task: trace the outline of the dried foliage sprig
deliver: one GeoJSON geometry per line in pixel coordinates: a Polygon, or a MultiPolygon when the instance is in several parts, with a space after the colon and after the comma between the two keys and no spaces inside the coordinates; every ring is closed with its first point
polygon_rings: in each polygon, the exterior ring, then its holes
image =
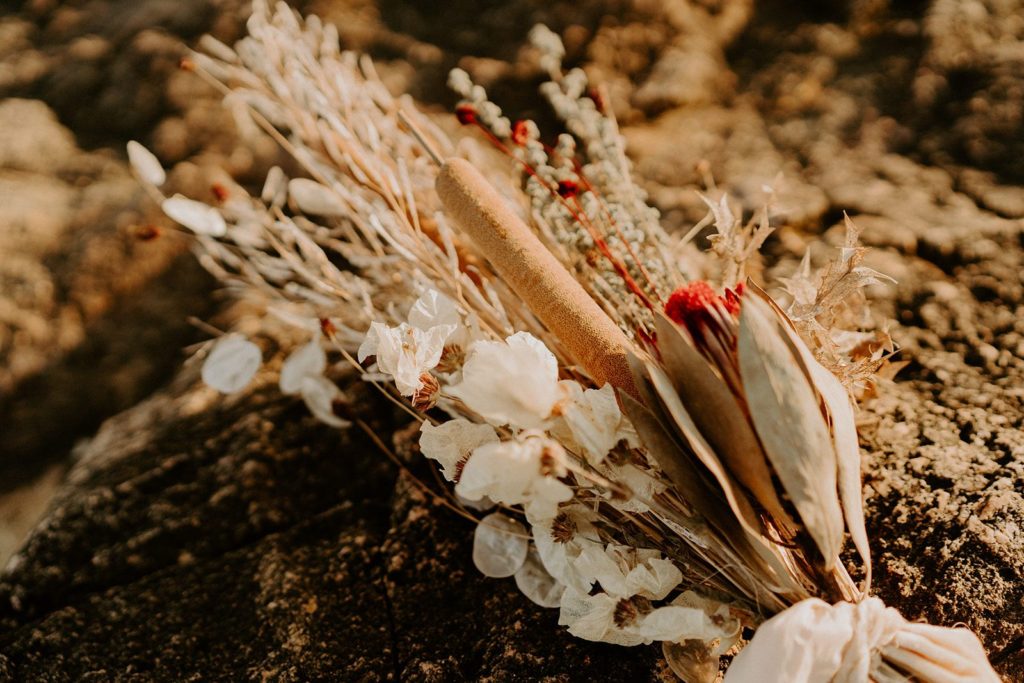
{"type": "MultiPolygon", "coordinates": [[[[581,638],[625,645],[662,641],[671,668],[688,681],[712,680],[720,655],[738,649],[744,627],[765,624],[728,674],[729,680],[897,680],[905,674],[939,682],[972,666],[980,680],[996,680],[973,634],[908,624],[869,595],[870,559],[860,495],[859,451],[848,382],[864,380],[880,358],[840,344],[833,333],[843,307],[881,276],[860,266],[861,253],[852,240],[816,283],[803,270],[789,284],[793,302],[787,312],[741,273],[772,228],[767,210],[754,225],[739,226],[724,200],[709,205],[716,230],[709,258],[719,259],[723,288],[683,280],[671,242],[633,181],[616,124],[580,70],[563,73],[558,37],[542,27],[531,33],[551,80],[541,88],[568,131],[548,146],[532,121],[509,121],[464,72],[453,71],[451,85],[463,97],[455,115],[506,160],[472,163],[454,157],[456,145],[407,99],[389,94],[366,58],[340,51],[333,27],[257,0],[246,37],[232,49],[208,38],[189,66],[221,90],[244,129],[262,129],[292,155],[306,177],[289,178],[275,167],[258,198],[235,186],[217,207],[161,193],[166,177],[155,158],[136,144],[128,150],[139,176],[172,219],[195,232],[203,265],[241,292],[263,297],[270,312],[306,331],[310,340],[290,354],[279,372],[282,392],[300,395],[320,420],[341,427],[348,423],[334,410],[346,395],[329,377],[330,354],[353,367],[421,422],[420,449],[454,485],[453,503],[466,515],[502,506],[479,520],[474,536],[474,562],[487,576],[512,577],[531,601],[560,610],[559,623],[581,638]],[[863,583],[855,585],[840,557],[847,532],[861,558],[863,583]],[[803,636],[804,649],[780,659],[778,644],[790,633],[803,636]]],[[[226,394],[243,389],[260,364],[259,349],[239,335],[225,335],[206,351],[202,377],[226,394]]]]}

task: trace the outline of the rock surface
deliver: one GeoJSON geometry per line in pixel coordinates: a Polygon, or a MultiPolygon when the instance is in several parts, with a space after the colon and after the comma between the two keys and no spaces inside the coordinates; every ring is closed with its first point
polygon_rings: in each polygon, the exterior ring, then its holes
{"type": "MultiPolygon", "coordinates": [[[[837,244],[844,210],[862,227],[875,266],[900,282],[872,293],[909,365],[861,413],[865,490],[879,595],[910,618],[975,627],[1006,680],[1024,680],[1024,274],[1024,170],[1021,165],[1024,33],[1015,0],[897,3],[858,0],[806,3],[711,0],[560,3],[454,3],[444,22],[414,3],[320,0],[309,7],[339,24],[345,43],[376,54],[389,81],[428,102],[451,104],[441,85],[448,66],[462,64],[516,113],[541,114],[532,92],[538,75],[522,45],[531,24],[542,19],[564,35],[571,57],[607,85],[639,174],[669,225],[685,227],[703,215],[695,190],[711,176],[750,212],[760,205],[765,182],[775,182],[783,227],[769,242],[765,267],[783,276],[818,234],[837,244]]],[[[0,680],[649,680],[664,668],[655,648],[620,649],[574,641],[556,626],[556,613],[535,608],[507,581],[482,579],[471,566],[470,525],[441,507],[361,436],[316,426],[297,403],[277,396],[270,376],[241,397],[219,401],[185,368],[170,386],[108,422],[77,456],[47,516],[0,578],[0,680]]],[[[0,127],[0,186],[19,188],[0,209],[1,304],[18,315],[0,317],[0,405],[5,405],[0,472],[17,472],[27,457],[55,462],[71,443],[51,440],[47,416],[92,413],[73,436],[148,393],[180,362],[185,315],[204,315],[209,284],[175,256],[181,245],[126,240],[128,226],[151,215],[124,168],[121,149],[129,136],[145,140],[175,169],[170,182],[200,193],[221,164],[243,183],[259,179],[275,151],[234,152],[232,128],[210,92],[173,68],[179,43],[207,29],[229,41],[239,32],[238,4],[89,1],[64,5],[33,1],[0,21],[0,91],[44,101],[63,125],[38,100],[0,103],[0,120],[31,120],[34,145],[0,127]],[[93,387],[97,381],[123,398],[99,405],[82,391],[60,392],[53,387],[93,387]],[[138,255],[156,245],[160,256],[138,255]]],[[[402,428],[399,418],[367,398],[353,401],[381,434],[402,428]]],[[[410,460],[413,475],[434,482],[424,463],[410,460]]]]}

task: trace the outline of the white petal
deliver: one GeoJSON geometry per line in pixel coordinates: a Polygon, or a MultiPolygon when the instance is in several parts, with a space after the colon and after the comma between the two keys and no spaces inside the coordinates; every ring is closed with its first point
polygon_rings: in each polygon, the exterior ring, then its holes
{"type": "Polygon", "coordinates": [[[400,393],[404,396],[411,396],[419,387],[421,374],[436,366],[443,352],[445,340],[456,328],[452,325],[439,325],[423,331],[404,323],[392,328],[377,322],[373,322],[357,353],[357,357],[360,363],[370,356],[375,356],[378,368],[381,372],[392,376],[400,393]]]}
{"type": "Polygon", "coordinates": [[[341,200],[328,188],[313,180],[302,178],[297,178],[288,181],[288,189],[289,195],[299,209],[304,213],[322,216],[336,216],[347,215],[349,211],[341,200]]]}
{"type": "Polygon", "coordinates": [[[455,480],[458,463],[468,457],[471,452],[483,444],[498,442],[498,436],[494,428],[486,424],[476,424],[462,418],[457,418],[435,426],[427,420],[421,425],[420,448],[425,456],[441,464],[445,478],[449,481],[455,480]]]}
{"type": "Polygon", "coordinates": [[[127,150],[129,161],[134,171],[140,179],[156,187],[163,185],[166,180],[166,173],[156,156],[141,144],[133,140],[127,143],[127,150]]]}
{"type": "Polygon", "coordinates": [[[615,627],[613,619],[617,600],[603,593],[598,593],[592,596],[581,593],[571,589],[565,589],[560,604],[559,625],[568,626],[570,634],[583,639],[629,646],[641,644],[644,639],[639,635],[626,633],[615,627]]]}
{"type": "Polygon", "coordinates": [[[622,511],[642,514],[650,512],[650,509],[645,501],[651,501],[657,495],[666,490],[667,486],[654,472],[645,471],[633,464],[615,465],[605,463],[612,480],[627,487],[633,494],[628,500],[621,501],[613,499],[608,502],[614,507],[622,511]]]}
{"type": "Polygon", "coordinates": [[[357,351],[357,360],[361,363],[371,356],[377,355],[377,350],[383,335],[385,335],[388,329],[387,325],[377,322],[372,322],[370,327],[357,351]]]}
{"type": "Polygon", "coordinates": [[[421,374],[437,366],[443,352],[445,341],[456,328],[452,325],[436,326],[425,332],[410,327],[403,323],[405,327],[413,333],[413,344],[411,350],[403,347],[398,359],[397,367],[392,371],[395,378],[396,386],[403,396],[411,396],[419,387],[421,374]]]}
{"type": "Polygon", "coordinates": [[[463,368],[463,381],[448,391],[494,425],[510,424],[522,428],[538,428],[547,420],[559,396],[557,360],[541,341],[527,333],[521,332],[510,337],[504,342],[476,342],[471,346],[469,356],[463,368]]]}
{"type": "Polygon", "coordinates": [[[314,417],[326,424],[339,428],[349,427],[351,423],[338,417],[334,412],[334,402],[344,398],[344,394],[335,384],[324,376],[307,376],[303,378],[300,392],[305,403],[314,417]]]}
{"type": "Polygon", "coordinates": [[[320,340],[316,338],[295,350],[284,362],[281,368],[279,382],[281,391],[286,394],[295,394],[301,392],[304,377],[322,375],[326,367],[326,354],[321,345],[320,340]]]}
{"type": "Polygon", "coordinates": [[[591,522],[595,515],[590,510],[579,506],[571,506],[562,510],[576,528],[575,536],[565,542],[556,541],[552,535],[552,520],[548,519],[532,524],[533,537],[538,555],[546,570],[561,583],[575,589],[578,593],[588,594],[593,587],[594,579],[583,575],[574,567],[583,547],[594,545],[603,547],[596,530],[591,522]]]}
{"type": "Polygon", "coordinates": [[[474,533],[473,558],[474,564],[486,577],[501,578],[511,576],[522,567],[527,555],[528,547],[528,538],[526,530],[520,523],[500,513],[492,513],[481,520],[474,533]]]}
{"type": "Polygon", "coordinates": [[[583,448],[589,462],[595,465],[600,464],[612,448],[621,440],[627,437],[623,428],[624,419],[619,408],[614,391],[610,384],[606,384],[600,389],[581,389],[578,383],[566,381],[560,384],[569,390],[569,398],[562,403],[562,413],[575,441],[583,448]]]}
{"type": "Polygon", "coordinates": [[[573,568],[583,576],[598,582],[604,591],[616,597],[632,597],[627,590],[625,573],[614,555],[616,546],[609,544],[606,549],[599,544],[588,544],[581,548],[580,556],[573,562],[573,568]]]}
{"type": "Polygon", "coordinates": [[[423,293],[412,306],[408,315],[408,323],[415,328],[426,331],[433,327],[440,325],[453,325],[457,326],[462,324],[462,319],[453,300],[438,291],[431,289],[423,293]]]}
{"type": "Polygon", "coordinates": [[[550,608],[559,607],[562,594],[566,587],[561,584],[546,571],[535,549],[531,547],[524,563],[515,574],[515,579],[517,586],[526,597],[539,606],[550,608]]]}
{"type": "Polygon", "coordinates": [[[220,213],[215,209],[205,204],[187,198],[181,195],[176,195],[163,201],[161,207],[164,213],[173,220],[188,228],[197,234],[218,237],[225,235],[227,230],[226,224],[220,213]]]}
{"type": "Polygon", "coordinates": [[[631,629],[644,638],[646,642],[659,641],[678,641],[688,639],[710,640],[721,636],[721,630],[711,620],[705,612],[699,609],[679,606],[667,606],[658,608],[645,616],[631,629]]]}
{"type": "Polygon", "coordinates": [[[456,493],[473,501],[487,496],[496,501],[512,505],[521,503],[529,490],[531,481],[537,474],[537,468],[528,445],[512,441],[484,444],[473,451],[463,470],[462,475],[456,487],[456,493]]]}
{"type": "Polygon", "coordinates": [[[533,482],[529,492],[525,497],[524,510],[530,519],[554,518],[557,514],[559,504],[571,500],[574,494],[572,489],[553,476],[539,476],[533,482]]]}
{"type": "Polygon", "coordinates": [[[260,366],[262,357],[259,347],[238,334],[229,334],[220,338],[215,344],[203,364],[201,374],[203,381],[209,386],[225,394],[235,393],[245,388],[250,382],[260,366]]]}
{"type": "Polygon", "coordinates": [[[495,507],[496,503],[486,496],[481,497],[479,500],[470,500],[461,496],[456,491],[455,497],[458,504],[468,509],[480,512],[485,512],[495,507]]]}
{"type": "Polygon", "coordinates": [[[552,476],[541,473],[540,457],[544,449],[552,447],[550,442],[539,439],[530,439],[524,442],[512,441],[485,444],[475,449],[468,459],[456,488],[458,494],[471,500],[476,500],[486,496],[496,501],[510,505],[524,504],[528,517],[532,520],[553,517],[557,512],[558,503],[571,499],[574,491],[556,478],[565,473],[556,465],[552,476]]]}
{"type": "Polygon", "coordinates": [[[730,604],[709,598],[687,589],[671,601],[671,605],[700,609],[707,615],[720,631],[715,637],[717,644],[710,654],[717,656],[726,652],[741,639],[742,635],[744,622],[740,615],[740,611],[732,608],[730,604]]]}
{"type": "Polygon", "coordinates": [[[680,584],[682,577],[681,571],[669,559],[655,558],[648,560],[632,569],[626,577],[626,592],[630,595],[642,595],[654,600],[661,600],[680,584]]]}

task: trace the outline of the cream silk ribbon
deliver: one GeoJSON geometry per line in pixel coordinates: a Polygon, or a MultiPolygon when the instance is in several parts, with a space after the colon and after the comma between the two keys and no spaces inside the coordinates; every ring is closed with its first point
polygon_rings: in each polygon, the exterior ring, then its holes
{"type": "Polygon", "coordinates": [[[999,683],[1000,679],[991,666],[977,636],[966,628],[945,628],[907,621],[895,609],[886,607],[879,598],[869,597],[858,603],[846,602],[830,605],[819,599],[804,600],[780,613],[760,626],[751,642],[741,651],[727,671],[724,683],[864,683],[868,681],[887,683],[907,680],[905,673],[924,683],[999,683]]]}

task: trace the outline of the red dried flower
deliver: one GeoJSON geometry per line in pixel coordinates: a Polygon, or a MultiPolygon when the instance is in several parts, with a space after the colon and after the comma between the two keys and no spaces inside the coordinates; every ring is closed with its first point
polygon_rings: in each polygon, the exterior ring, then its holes
{"type": "Polygon", "coordinates": [[[577,196],[579,191],[579,186],[574,180],[563,180],[558,182],[557,193],[564,198],[572,198],[577,196]]]}
{"type": "Polygon", "coordinates": [[[520,146],[525,145],[528,139],[528,126],[526,120],[517,120],[512,127],[511,139],[515,144],[520,146]]]}
{"type": "Polygon", "coordinates": [[[222,183],[213,183],[211,187],[211,191],[217,200],[219,202],[223,203],[229,198],[230,194],[227,188],[222,183]]]}
{"type": "Polygon", "coordinates": [[[733,289],[726,289],[724,296],[719,295],[706,281],[694,281],[678,288],[672,293],[665,306],[665,315],[687,331],[695,347],[719,368],[727,382],[732,386],[739,387],[736,351],[738,340],[738,324],[743,288],[742,284],[733,289]]]}
{"type": "Polygon", "coordinates": [[[477,112],[473,106],[468,104],[461,104],[456,107],[455,112],[456,117],[460,124],[465,125],[475,124],[477,112]]]}
{"type": "Polygon", "coordinates": [[[321,317],[319,321],[321,332],[329,339],[333,338],[337,331],[337,329],[333,322],[328,317],[321,317]]]}
{"type": "Polygon", "coordinates": [[[695,322],[706,315],[708,310],[721,299],[706,281],[694,281],[678,288],[671,294],[665,306],[665,314],[676,323],[685,327],[689,327],[695,322]]]}
{"type": "Polygon", "coordinates": [[[725,288],[724,304],[726,308],[733,316],[738,318],[741,304],[741,299],[745,289],[745,284],[741,282],[731,289],[725,288]]]}

